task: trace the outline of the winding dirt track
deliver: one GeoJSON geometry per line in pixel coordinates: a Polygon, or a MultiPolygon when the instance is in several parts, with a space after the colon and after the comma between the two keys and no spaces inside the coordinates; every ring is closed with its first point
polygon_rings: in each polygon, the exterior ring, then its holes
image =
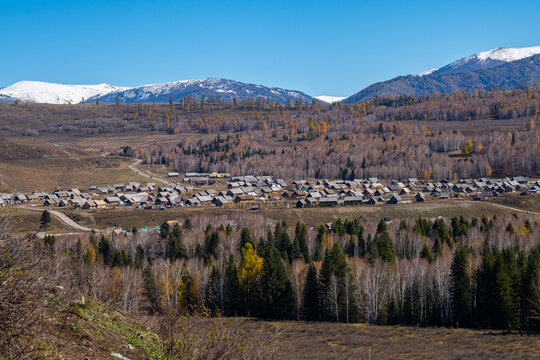
{"type": "Polygon", "coordinates": [[[504,205],[499,204],[491,202],[489,203],[492,204],[492,205],[510,210],[518,212],[527,213],[535,215],[540,215],[540,213],[532,211],[511,207],[504,205]]]}
{"type": "Polygon", "coordinates": [[[131,170],[144,177],[149,179],[159,181],[170,186],[174,186],[177,185],[165,179],[159,178],[151,175],[136,168],[136,166],[142,163],[142,159],[135,159],[135,160],[129,167],[131,170]]]}
{"type": "Polygon", "coordinates": [[[20,207],[23,209],[35,211],[41,211],[48,210],[49,212],[63,223],[68,226],[75,229],[83,231],[89,231],[93,230],[79,224],[64,214],[56,210],[46,209],[34,207],[20,207]]]}

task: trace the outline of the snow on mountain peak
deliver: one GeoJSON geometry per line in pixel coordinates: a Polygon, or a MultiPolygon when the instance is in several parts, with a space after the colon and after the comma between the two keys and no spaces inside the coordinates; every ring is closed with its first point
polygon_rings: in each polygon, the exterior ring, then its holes
{"type": "Polygon", "coordinates": [[[540,53],[540,46],[534,46],[536,47],[518,48],[499,48],[475,54],[458,60],[435,71],[434,74],[451,74],[461,72],[473,71],[491,68],[506,63],[523,59],[540,53]]]}
{"type": "Polygon", "coordinates": [[[504,47],[491,50],[490,51],[480,52],[472,56],[477,58],[480,60],[486,60],[488,59],[509,62],[518,60],[532,56],[540,53],[540,46],[533,46],[535,47],[519,48],[504,48],[504,47]]]}
{"type": "Polygon", "coordinates": [[[35,81],[20,81],[0,90],[0,95],[4,95],[25,101],[40,103],[63,104],[70,104],[79,103],[86,99],[97,95],[101,95],[120,90],[127,90],[128,88],[114,86],[109,84],[103,83],[96,85],[68,85],[35,81]]]}
{"type": "Polygon", "coordinates": [[[347,97],[341,97],[331,96],[319,95],[321,96],[316,96],[314,97],[322,102],[330,104],[333,103],[339,102],[346,98],[347,97]]]}
{"type": "Polygon", "coordinates": [[[417,74],[417,76],[423,76],[428,75],[438,70],[440,68],[433,68],[428,70],[427,70],[421,73],[417,74]]]}
{"type": "Polygon", "coordinates": [[[480,52],[470,56],[462,58],[443,67],[431,69],[418,74],[420,77],[432,74],[440,75],[441,74],[450,74],[485,69],[500,65],[504,63],[520,60],[540,53],[540,46],[533,46],[535,47],[517,48],[505,48],[503,47],[482,52],[480,52]]]}

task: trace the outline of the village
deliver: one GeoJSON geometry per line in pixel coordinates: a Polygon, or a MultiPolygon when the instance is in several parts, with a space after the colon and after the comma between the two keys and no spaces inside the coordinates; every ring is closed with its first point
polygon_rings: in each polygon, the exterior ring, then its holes
{"type": "Polygon", "coordinates": [[[456,182],[445,180],[435,181],[410,178],[403,181],[393,180],[387,183],[375,177],[366,179],[344,180],[292,180],[276,179],[270,176],[231,176],[227,174],[186,173],[181,180],[179,172],[169,172],[167,176],[169,180],[163,180],[167,185],[157,185],[151,182],[144,184],[138,182],[120,183],[104,186],[92,186],[88,189],[58,189],[52,192],[43,192],[0,194],[0,207],[37,206],[79,209],[96,209],[129,206],[139,209],[151,209],[156,210],[174,207],[191,207],[204,206],[249,208],[255,211],[262,206],[299,207],[323,207],[361,205],[399,204],[435,200],[461,199],[482,200],[504,194],[529,195],[540,194],[540,180],[534,180],[524,176],[510,177],[495,179],[461,179],[456,182]]]}

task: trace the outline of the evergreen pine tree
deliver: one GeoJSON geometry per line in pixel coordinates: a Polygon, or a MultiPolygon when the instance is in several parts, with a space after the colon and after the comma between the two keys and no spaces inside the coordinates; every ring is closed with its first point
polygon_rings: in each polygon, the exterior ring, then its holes
{"type": "Polygon", "coordinates": [[[170,227],[168,222],[166,221],[164,221],[160,227],[160,236],[162,239],[166,238],[169,234],[170,227]]]}
{"type": "Polygon", "coordinates": [[[372,238],[371,234],[368,234],[366,245],[367,250],[368,260],[372,265],[378,257],[379,259],[379,253],[378,248],[376,245],[375,241],[372,240],[372,238]]]}
{"type": "MultiPolygon", "coordinates": [[[[343,281],[348,272],[348,266],[346,262],[345,256],[338,244],[334,244],[333,248],[329,252],[327,249],[320,273],[321,295],[321,302],[323,306],[323,312],[328,315],[325,317],[329,320],[337,320],[335,319],[332,309],[338,308],[338,314],[342,312],[343,308],[344,295],[343,290],[343,281]],[[337,305],[336,302],[335,295],[337,295],[337,305]]],[[[337,316],[337,318],[345,318],[342,316],[337,316]]]]}
{"type": "Polygon", "coordinates": [[[44,242],[46,247],[48,248],[50,253],[52,254],[53,253],[53,249],[56,238],[52,235],[46,235],[44,238],[44,242]]]}
{"type": "Polygon", "coordinates": [[[499,250],[495,249],[484,248],[482,255],[482,264],[477,274],[477,309],[476,314],[477,320],[481,327],[488,328],[493,328],[493,321],[492,316],[496,313],[495,294],[496,285],[495,282],[494,266],[496,257],[493,252],[499,250]]]}
{"type": "Polygon", "coordinates": [[[183,229],[190,230],[193,228],[192,225],[190,218],[185,218],[184,224],[183,225],[183,229]]]}
{"type": "Polygon", "coordinates": [[[527,267],[524,275],[523,286],[524,290],[522,295],[523,297],[523,307],[522,316],[523,328],[532,331],[540,332],[540,304],[538,300],[540,293],[540,275],[538,275],[540,270],[540,249],[538,247],[530,252],[527,261],[527,267]]]}
{"type": "Polygon", "coordinates": [[[293,245],[289,236],[286,231],[286,223],[277,223],[275,228],[274,235],[276,246],[280,253],[282,258],[289,264],[293,251],[293,245]]]}
{"type": "Polygon", "coordinates": [[[471,319],[472,315],[471,304],[471,292],[469,268],[468,250],[461,246],[456,251],[451,266],[451,290],[452,312],[453,321],[457,326],[468,327],[472,324],[471,319]]]}
{"type": "Polygon", "coordinates": [[[516,321],[514,307],[514,302],[512,296],[511,278],[509,274],[507,265],[502,254],[499,252],[496,259],[494,268],[496,289],[495,294],[496,313],[492,314],[494,317],[494,327],[501,329],[512,329],[516,321]]]}
{"type": "Polygon", "coordinates": [[[50,212],[48,210],[44,210],[42,213],[40,220],[42,229],[48,228],[50,225],[52,220],[50,212]]]}
{"type": "Polygon", "coordinates": [[[208,288],[207,302],[210,306],[210,310],[214,313],[222,314],[224,310],[224,304],[220,295],[219,294],[219,286],[220,288],[219,281],[220,273],[218,268],[213,265],[211,270],[208,288]]]}
{"type": "Polygon", "coordinates": [[[293,241],[291,253],[290,257],[291,261],[295,259],[300,259],[304,260],[300,247],[300,245],[298,240],[299,239],[295,237],[294,241],[293,241]]]}
{"type": "Polygon", "coordinates": [[[250,243],[254,248],[255,245],[252,239],[251,234],[248,228],[244,228],[241,233],[240,244],[240,248],[244,247],[246,243],[250,243]]]}
{"type": "Polygon", "coordinates": [[[159,300],[159,293],[150,262],[144,270],[143,277],[144,275],[144,292],[148,300],[149,300],[151,312],[156,313],[161,312],[161,306],[159,300]]]}
{"type": "Polygon", "coordinates": [[[306,225],[302,223],[298,222],[296,226],[295,233],[295,241],[299,241],[298,242],[299,249],[302,254],[303,258],[306,263],[309,263],[311,260],[311,258],[309,250],[307,243],[307,239],[308,233],[306,225]]]}
{"type": "Polygon", "coordinates": [[[375,245],[377,249],[378,255],[382,260],[390,263],[395,264],[395,255],[394,246],[389,233],[387,229],[386,223],[382,219],[378,225],[376,235],[374,241],[375,245]]]}
{"type": "Polygon", "coordinates": [[[422,248],[420,253],[420,257],[425,259],[430,263],[434,262],[433,261],[433,256],[427,244],[424,244],[422,248]]]}
{"type": "Polygon", "coordinates": [[[225,294],[224,311],[225,315],[230,316],[237,316],[239,311],[239,298],[241,291],[238,275],[236,264],[233,255],[230,255],[226,269],[225,278],[225,294]]]}
{"type": "Polygon", "coordinates": [[[262,312],[263,316],[272,318],[281,319],[291,318],[294,311],[294,299],[291,284],[289,280],[284,266],[278,250],[274,246],[267,251],[266,256],[263,261],[263,267],[261,279],[262,297],[262,312]]]}
{"type": "Polygon", "coordinates": [[[346,252],[349,257],[353,257],[355,256],[356,248],[356,237],[355,235],[351,235],[347,245],[346,252]]]}
{"type": "Polygon", "coordinates": [[[206,236],[205,240],[204,249],[205,258],[208,259],[211,257],[216,257],[217,255],[217,251],[220,240],[219,233],[216,231],[212,232],[206,236]]]}
{"type": "Polygon", "coordinates": [[[436,233],[436,237],[441,240],[439,241],[442,243],[447,243],[447,245],[451,248],[453,244],[453,241],[449,233],[444,220],[440,218],[435,221],[433,225],[433,229],[436,233]]]}
{"type": "Polygon", "coordinates": [[[308,270],[304,289],[303,306],[305,319],[309,321],[314,321],[319,320],[321,312],[320,309],[320,288],[318,276],[315,266],[311,264],[308,270]]]}
{"type": "Polygon", "coordinates": [[[434,241],[432,249],[434,254],[437,256],[442,255],[442,246],[440,238],[437,236],[434,241]]]}
{"type": "Polygon", "coordinates": [[[522,270],[518,261],[515,250],[509,247],[503,250],[502,255],[506,264],[508,275],[510,278],[510,287],[512,302],[512,312],[511,317],[509,320],[510,329],[518,329],[520,325],[522,296],[522,270]]]}

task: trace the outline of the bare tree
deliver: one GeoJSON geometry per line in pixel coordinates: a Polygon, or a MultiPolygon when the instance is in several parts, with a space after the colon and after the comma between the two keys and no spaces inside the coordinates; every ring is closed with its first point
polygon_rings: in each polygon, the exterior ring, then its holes
{"type": "Polygon", "coordinates": [[[138,310],[143,288],[143,281],[141,271],[137,269],[130,267],[123,267],[121,271],[122,279],[122,307],[126,313],[131,313],[138,310]]]}
{"type": "Polygon", "coordinates": [[[309,265],[305,264],[302,260],[296,259],[289,268],[288,271],[294,295],[295,301],[295,311],[296,319],[299,320],[301,316],[302,311],[303,297],[305,282],[309,265]]]}
{"type": "Polygon", "coordinates": [[[363,310],[366,315],[366,319],[368,323],[375,324],[378,320],[381,311],[386,301],[389,294],[388,273],[385,262],[378,260],[371,266],[367,266],[361,275],[361,279],[357,279],[359,282],[356,299],[358,307],[363,310]]]}

